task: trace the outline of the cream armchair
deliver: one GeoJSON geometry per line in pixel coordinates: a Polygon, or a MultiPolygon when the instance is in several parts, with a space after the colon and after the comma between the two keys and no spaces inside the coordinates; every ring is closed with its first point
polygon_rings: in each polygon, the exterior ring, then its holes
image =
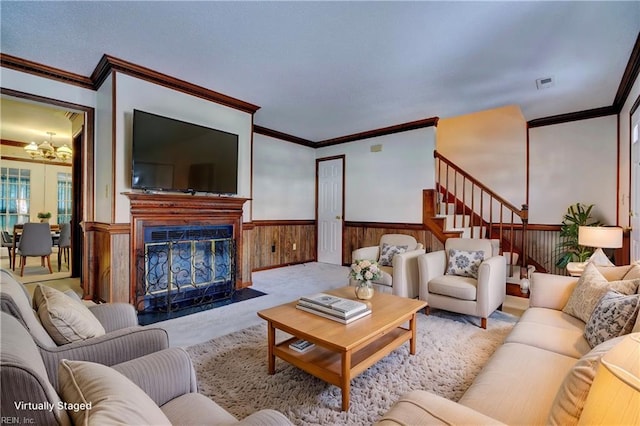
{"type": "Polygon", "coordinates": [[[357,249],[352,252],[352,261],[365,259],[378,261],[382,270],[382,277],[378,280],[373,282],[374,288],[378,291],[403,297],[414,298],[419,295],[419,280],[417,258],[425,252],[422,244],[417,242],[414,237],[402,234],[386,234],[381,237],[379,246],[373,246],[357,249]]]}
{"type": "Polygon", "coordinates": [[[459,238],[450,238],[445,241],[445,250],[428,253],[417,257],[420,277],[419,298],[428,302],[429,307],[436,308],[458,313],[480,317],[482,328],[486,328],[488,316],[503,304],[506,294],[506,258],[500,255],[498,240],[459,238]],[[478,256],[477,251],[482,254],[482,261],[478,256]],[[466,259],[471,259],[469,266],[466,259]],[[476,252],[471,255],[465,254],[476,252]]]}

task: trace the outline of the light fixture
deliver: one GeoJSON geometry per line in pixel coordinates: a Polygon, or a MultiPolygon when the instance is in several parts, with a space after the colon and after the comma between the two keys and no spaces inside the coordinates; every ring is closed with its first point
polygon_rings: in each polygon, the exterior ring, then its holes
{"type": "Polygon", "coordinates": [[[632,333],[611,349],[602,357],[579,420],[579,424],[591,425],[637,425],[640,421],[640,333],[632,333]]]}
{"type": "Polygon", "coordinates": [[[52,138],[55,133],[53,132],[46,132],[49,136],[49,141],[44,141],[38,145],[33,141],[23,148],[30,155],[32,159],[39,158],[50,160],[60,159],[62,161],[67,161],[72,157],[73,153],[70,147],[66,144],[64,144],[60,147],[56,149],[52,143],[52,138]]]}
{"type": "Polygon", "coordinates": [[[580,226],[578,233],[578,244],[582,246],[591,247],[598,249],[591,256],[588,261],[593,263],[597,266],[615,266],[609,259],[601,248],[618,248],[622,247],[622,228],[618,227],[590,226],[580,226]]]}

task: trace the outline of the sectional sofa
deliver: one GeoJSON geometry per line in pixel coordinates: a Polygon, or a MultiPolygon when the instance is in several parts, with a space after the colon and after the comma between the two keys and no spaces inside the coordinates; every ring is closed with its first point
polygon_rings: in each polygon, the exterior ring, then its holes
{"type": "MultiPolygon", "coordinates": [[[[599,268],[589,264],[580,278],[534,273],[531,282],[530,305],[501,346],[496,351],[469,388],[457,403],[422,390],[413,391],[403,396],[379,421],[379,425],[440,424],[515,424],[537,425],[542,424],[573,425],[579,422],[590,387],[603,356],[622,341],[629,332],[640,337],[640,322],[638,318],[640,271],[640,264],[621,267],[599,268]],[[625,300],[625,311],[621,312],[621,300],[625,300]],[[625,294],[610,292],[610,287],[625,294]]],[[[636,406],[636,419],[640,410],[640,393],[636,391],[637,400],[627,402],[631,407],[636,406]]]]}

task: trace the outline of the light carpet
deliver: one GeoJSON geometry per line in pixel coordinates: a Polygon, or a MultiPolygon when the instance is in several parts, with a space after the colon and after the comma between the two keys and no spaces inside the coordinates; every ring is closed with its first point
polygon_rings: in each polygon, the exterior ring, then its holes
{"type": "Polygon", "coordinates": [[[349,269],[343,266],[312,262],[257,272],[252,273],[253,283],[252,288],[267,294],[266,295],[237,303],[153,324],[152,327],[163,327],[168,333],[171,346],[189,346],[207,341],[255,325],[266,322],[257,316],[258,311],[296,300],[302,296],[347,285],[349,269]]]}
{"type": "MultiPolygon", "coordinates": [[[[187,348],[195,365],[200,391],[240,419],[263,408],[271,408],[280,411],[296,424],[305,425],[368,425],[377,421],[403,393],[416,389],[425,389],[452,400],[458,400],[470,385],[484,364],[502,342],[515,323],[516,317],[498,311],[490,317],[487,330],[478,328],[475,319],[432,309],[432,316],[418,314],[417,341],[417,355],[409,356],[408,342],[351,381],[351,404],[348,411],[341,412],[341,392],[339,388],[328,384],[280,360],[276,359],[276,374],[269,376],[267,370],[266,324],[260,324],[187,348]]],[[[282,333],[277,335],[278,342],[289,336],[282,333]]]]}

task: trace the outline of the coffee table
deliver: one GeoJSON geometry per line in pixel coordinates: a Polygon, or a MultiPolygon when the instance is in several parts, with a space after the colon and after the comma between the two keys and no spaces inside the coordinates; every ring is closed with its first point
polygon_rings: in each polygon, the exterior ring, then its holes
{"type": "MultiPolygon", "coordinates": [[[[416,313],[427,306],[427,302],[388,294],[376,293],[373,298],[366,302],[371,306],[372,314],[346,325],[296,308],[296,301],[260,311],[257,314],[268,322],[268,374],[275,374],[275,361],[277,357],[329,383],[340,387],[342,392],[342,411],[348,410],[350,399],[350,380],[364,371],[407,341],[409,341],[410,354],[416,354],[416,313]],[[297,352],[289,348],[289,344],[296,339],[304,339],[317,344],[312,350],[304,353],[297,352]],[[276,330],[280,330],[295,336],[277,344],[275,338],[276,330]]],[[[344,298],[355,299],[354,287],[345,287],[324,292],[344,298]]]]}

